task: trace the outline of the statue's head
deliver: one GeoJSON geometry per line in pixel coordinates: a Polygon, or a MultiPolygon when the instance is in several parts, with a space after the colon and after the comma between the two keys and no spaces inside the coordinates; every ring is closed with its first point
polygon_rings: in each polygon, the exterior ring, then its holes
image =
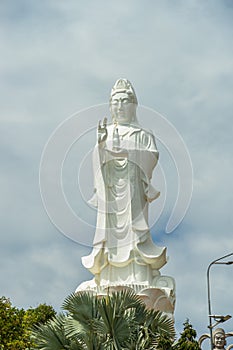
{"type": "Polygon", "coordinates": [[[224,349],[224,347],[226,344],[226,337],[224,329],[220,328],[218,328],[214,330],[213,335],[214,349],[224,349]]]}
{"type": "Polygon", "coordinates": [[[124,124],[137,123],[136,112],[137,104],[138,104],[136,95],[133,87],[131,83],[126,79],[118,79],[114,85],[111,91],[110,100],[110,109],[113,121],[120,124],[124,124]]]}

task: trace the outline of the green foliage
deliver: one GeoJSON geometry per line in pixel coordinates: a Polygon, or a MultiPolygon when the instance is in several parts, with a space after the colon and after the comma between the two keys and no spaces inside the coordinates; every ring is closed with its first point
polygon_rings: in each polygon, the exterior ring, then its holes
{"type": "Polygon", "coordinates": [[[40,304],[38,307],[34,308],[30,308],[26,310],[25,315],[24,322],[25,320],[25,325],[28,325],[30,328],[33,324],[33,326],[46,323],[46,322],[54,317],[55,317],[56,313],[52,306],[44,304],[40,304]]]}
{"type": "Polygon", "coordinates": [[[6,349],[16,350],[25,349],[25,345],[28,345],[25,338],[24,330],[22,326],[24,319],[25,311],[22,309],[18,309],[12,306],[10,300],[4,297],[0,297],[0,338],[1,350],[6,349]]]}
{"type": "Polygon", "coordinates": [[[71,350],[87,349],[102,350],[131,350],[154,349],[159,335],[173,340],[175,335],[173,322],[159,311],[147,310],[144,304],[135,293],[126,291],[104,296],[100,298],[87,292],[81,292],[68,296],[64,302],[63,309],[69,313],[65,316],[61,314],[44,325],[37,327],[32,336],[36,345],[35,349],[52,350],[64,349],[71,350]]]}
{"type": "Polygon", "coordinates": [[[57,315],[52,307],[45,304],[41,304],[37,307],[26,310],[17,308],[12,305],[9,299],[4,297],[0,298],[0,350],[28,350],[32,349],[55,350],[87,350],[91,349],[96,350],[150,350],[154,349],[163,350],[201,350],[196,340],[196,332],[192,327],[188,320],[184,324],[184,329],[178,341],[174,342],[175,335],[173,322],[159,311],[147,310],[141,300],[132,292],[124,291],[125,292],[115,293],[99,298],[90,294],[91,293],[81,292],[77,294],[72,294],[64,300],[63,309],[68,313],[57,315]]]}
{"type": "Polygon", "coordinates": [[[171,335],[159,335],[158,339],[157,337],[157,342],[156,346],[157,346],[156,348],[160,350],[172,350],[173,348],[173,337],[169,336],[171,335]]]}
{"type": "Polygon", "coordinates": [[[81,350],[83,349],[80,343],[74,339],[70,339],[70,338],[66,336],[64,328],[67,317],[61,313],[54,318],[44,325],[36,326],[33,332],[31,337],[34,342],[35,340],[34,347],[36,343],[36,349],[51,350],[61,350],[65,349],[76,350],[81,350]]]}
{"type": "Polygon", "coordinates": [[[31,328],[35,325],[40,323],[44,323],[51,318],[55,316],[55,312],[52,307],[45,304],[41,304],[35,309],[31,308],[25,311],[24,309],[19,309],[11,305],[10,299],[1,296],[0,301],[0,350],[22,350],[29,349],[32,344],[30,337],[31,333],[31,328]]]}
{"type": "Polygon", "coordinates": [[[195,339],[197,335],[191,324],[190,324],[188,320],[184,323],[184,329],[182,333],[180,338],[176,344],[173,348],[176,350],[201,350],[201,349],[198,344],[198,343],[195,339]]]}

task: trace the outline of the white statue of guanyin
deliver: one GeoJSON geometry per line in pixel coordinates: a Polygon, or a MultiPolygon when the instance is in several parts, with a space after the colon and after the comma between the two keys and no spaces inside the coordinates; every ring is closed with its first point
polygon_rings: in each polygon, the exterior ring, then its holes
{"type": "MultiPolygon", "coordinates": [[[[136,117],[137,101],[134,89],[129,81],[125,79],[118,79],[112,89],[110,99],[110,109],[112,121],[109,125],[106,118],[98,125],[97,142],[93,154],[94,186],[94,196],[89,202],[97,208],[97,215],[96,230],[91,254],[82,258],[83,265],[94,274],[95,278],[91,281],[85,282],[76,290],[89,289],[102,290],[109,287],[124,286],[132,287],[136,292],[146,288],[157,287],[160,279],[160,285],[162,281],[159,270],[167,263],[166,248],[157,246],[152,242],[148,221],[148,203],[159,197],[159,193],[151,184],[152,173],[158,161],[158,153],[153,133],[144,129],[139,124],[136,117]]],[[[162,286],[173,291],[173,282],[170,277],[164,277],[162,286]]]]}

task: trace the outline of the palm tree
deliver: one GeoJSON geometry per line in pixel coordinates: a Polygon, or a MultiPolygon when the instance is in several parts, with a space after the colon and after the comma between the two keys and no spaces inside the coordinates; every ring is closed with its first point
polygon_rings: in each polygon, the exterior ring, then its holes
{"type": "Polygon", "coordinates": [[[76,294],[72,294],[66,298],[63,304],[62,308],[69,312],[66,319],[65,332],[66,336],[70,339],[76,339],[83,346],[82,349],[90,349],[101,350],[101,345],[100,338],[97,332],[96,326],[100,319],[98,308],[99,303],[97,297],[87,292],[81,292],[76,294]]]}
{"type": "Polygon", "coordinates": [[[72,294],[66,298],[63,304],[63,309],[68,313],[65,315],[61,315],[46,324],[39,327],[33,332],[34,341],[37,345],[37,349],[50,350],[57,350],[61,349],[74,350],[84,349],[91,350],[131,350],[154,349],[160,336],[163,336],[173,340],[175,333],[172,320],[159,311],[147,310],[144,304],[134,292],[130,291],[122,291],[99,297],[86,292],[80,292],[76,294],[72,294]]]}
{"type": "Polygon", "coordinates": [[[82,344],[77,341],[66,336],[64,328],[67,320],[66,316],[62,314],[59,314],[52,319],[47,322],[47,324],[42,324],[34,327],[32,331],[32,336],[31,334],[32,341],[35,345],[34,349],[53,350],[57,349],[78,350],[83,350],[82,344]]]}

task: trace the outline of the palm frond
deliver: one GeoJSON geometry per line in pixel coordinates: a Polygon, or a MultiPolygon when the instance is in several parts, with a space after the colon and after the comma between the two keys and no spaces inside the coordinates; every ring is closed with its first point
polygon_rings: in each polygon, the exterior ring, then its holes
{"type": "Polygon", "coordinates": [[[160,311],[156,311],[152,310],[151,313],[150,318],[152,319],[151,326],[151,330],[155,333],[164,334],[168,334],[172,337],[175,337],[174,321],[171,318],[164,314],[160,311]]]}
{"type": "Polygon", "coordinates": [[[65,316],[61,314],[50,320],[47,324],[36,326],[32,331],[32,337],[31,335],[33,342],[37,345],[37,349],[46,350],[64,349],[71,344],[70,343],[70,342],[67,338],[64,331],[65,316]]]}
{"type": "Polygon", "coordinates": [[[118,309],[122,310],[123,311],[127,309],[136,308],[134,309],[140,308],[140,305],[143,309],[144,305],[143,303],[140,299],[136,294],[134,291],[124,290],[120,292],[116,292],[112,293],[111,297],[112,303],[117,305],[118,309]]]}
{"type": "Polygon", "coordinates": [[[97,318],[98,318],[98,309],[97,305],[98,301],[96,296],[91,294],[87,292],[77,292],[79,293],[69,295],[64,301],[62,307],[65,310],[75,319],[84,325],[88,326],[89,328],[90,320],[97,318]]]}
{"type": "Polygon", "coordinates": [[[133,341],[137,324],[135,320],[135,310],[141,306],[141,302],[134,292],[128,291],[122,291],[124,292],[119,292],[108,295],[98,301],[98,308],[101,318],[100,322],[96,324],[97,329],[97,333],[104,334],[103,339],[105,339],[104,346],[108,349],[112,348],[115,349],[121,349],[125,348],[128,349],[128,345],[133,341]]]}
{"type": "Polygon", "coordinates": [[[79,341],[83,341],[85,339],[86,333],[87,335],[86,329],[80,322],[68,316],[64,326],[64,331],[67,337],[70,338],[77,338],[81,340],[79,341]]]}

